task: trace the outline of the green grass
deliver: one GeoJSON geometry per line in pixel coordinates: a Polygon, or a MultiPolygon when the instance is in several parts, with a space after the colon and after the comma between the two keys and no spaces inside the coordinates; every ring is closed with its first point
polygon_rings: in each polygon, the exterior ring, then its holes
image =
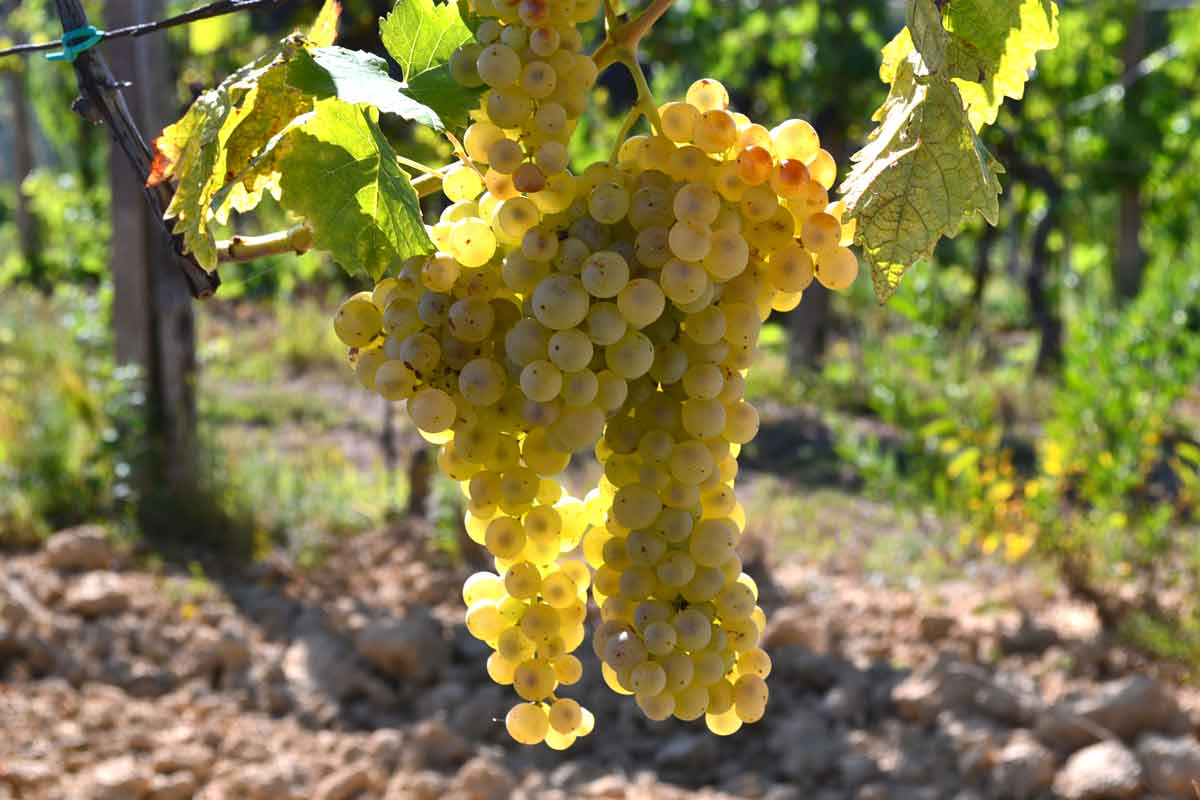
{"type": "MultiPolygon", "coordinates": [[[[140,521],[165,520],[180,531],[177,552],[162,552],[171,558],[206,554],[248,557],[282,546],[301,564],[315,563],[333,540],[379,526],[391,509],[404,507],[408,495],[403,476],[389,476],[375,452],[378,422],[339,403],[343,382],[347,396],[359,390],[330,329],[328,309],[313,300],[275,303],[266,310],[245,306],[201,313],[201,385],[198,392],[202,439],[201,477],[196,496],[184,502],[177,500],[140,521]],[[374,460],[367,466],[349,461],[345,449],[357,437],[370,440],[362,449],[374,460]]],[[[11,289],[0,298],[0,546],[28,546],[58,527],[101,519],[117,520],[120,536],[140,540],[140,529],[132,514],[138,495],[131,479],[139,432],[134,378],[113,367],[106,296],[65,290],[49,300],[29,292],[11,289]]]]}
{"type": "Polygon", "coordinates": [[[35,543],[54,528],[121,514],[122,499],[128,495],[129,440],[136,438],[125,413],[134,397],[130,373],[117,369],[111,364],[107,317],[102,298],[65,288],[49,299],[28,290],[8,289],[0,294],[0,545],[23,546],[35,543]]]}
{"type": "Polygon", "coordinates": [[[338,538],[370,530],[407,502],[408,489],[404,475],[388,475],[375,446],[380,420],[357,412],[342,401],[361,391],[347,365],[345,349],[331,332],[332,304],[302,298],[260,306],[240,305],[201,317],[202,390],[198,393],[200,417],[213,451],[212,466],[222,501],[257,531],[256,539],[284,549],[304,568],[318,565],[338,538]],[[366,466],[348,459],[345,448],[347,438],[369,438],[373,462],[366,466]]]}
{"type": "Polygon", "coordinates": [[[226,430],[219,438],[218,482],[222,489],[222,503],[253,524],[261,541],[281,546],[302,566],[315,566],[335,540],[373,529],[396,509],[405,507],[409,490],[403,474],[388,475],[382,463],[377,461],[365,469],[349,460],[339,444],[317,440],[297,448],[281,448],[278,430],[266,429],[260,431],[226,430]]]}
{"type": "Polygon", "coordinates": [[[207,374],[216,380],[276,384],[296,375],[318,373],[348,374],[345,349],[337,340],[332,329],[333,304],[309,299],[279,299],[265,307],[240,305],[234,307],[235,319],[213,312],[200,315],[199,323],[200,360],[207,374]]]}
{"type": "Polygon", "coordinates": [[[961,566],[955,556],[953,532],[946,526],[930,524],[919,515],[904,508],[867,500],[856,494],[829,488],[809,489],[778,477],[758,474],[743,477],[741,497],[749,519],[749,531],[771,542],[777,557],[801,555],[811,562],[846,568],[863,568],[891,582],[902,583],[914,578],[929,582],[944,580],[959,575],[961,566]]]}
{"type": "Polygon", "coordinates": [[[790,405],[799,403],[803,394],[803,384],[791,373],[787,353],[787,333],[779,323],[769,323],[763,326],[759,338],[759,350],[752,369],[746,374],[746,397],[750,402],[769,401],[790,405]]]}
{"type": "Polygon", "coordinates": [[[214,427],[233,425],[271,427],[288,424],[333,429],[349,422],[344,413],[333,407],[326,401],[305,393],[255,385],[246,392],[232,392],[229,387],[213,387],[214,391],[201,393],[199,400],[199,414],[204,423],[214,427]]]}

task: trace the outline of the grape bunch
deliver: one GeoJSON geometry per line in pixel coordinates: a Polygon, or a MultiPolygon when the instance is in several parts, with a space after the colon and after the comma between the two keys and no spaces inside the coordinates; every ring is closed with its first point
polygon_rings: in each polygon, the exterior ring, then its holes
{"type": "Polygon", "coordinates": [[[471,161],[490,164],[484,177],[465,163],[444,176],[448,206],[430,232],[439,252],[408,260],[370,292],[355,294],[340,308],[334,323],[364,386],[405,405],[415,426],[439,448],[440,470],[461,484],[468,501],[465,528],[494,558],[495,571],[474,574],[464,586],[468,630],[493,648],[486,669],[521,697],[505,720],[516,741],[564,749],[593,728],[593,715],[558,691],[579,681],[583,664],[572,653],[584,642],[589,588],[601,616],[590,641],[609,687],[633,699],[649,719],[705,720],[710,731],[726,736],[765,714],[771,658],[757,645],[766,622],[754,580],[744,573],[735,548],[747,522],[734,490],[740,448],[758,433],[759,415],[743,396],[762,324],[773,311],[791,311],[814,279],[833,290],[849,287],[859,270],[840,204],[828,201],[837,167],[810,124],[794,118],[770,130],[729,109],[728,93],[717,80],[697,80],[683,100],[659,106],[650,135],[628,136],[611,162],[595,162],[575,176],[563,158],[548,169],[539,152],[566,139],[538,126],[539,109],[557,102],[573,121],[583,109],[566,97],[584,96],[596,72],[555,67],[580,59],[574,25],[596,4],[566,0],[490,0],[471,4],[488,19],[455,59],[457,79],[491,86],[465,142],[471,161]],[[571,497],[558,481],[574,454],[592,451],[604,470],[598,485],[582,498],[571,497]],[[543,56],[559,82],[540,99],[520,77],[543,56]],[[531,164],[546,181],[527,183],[516,175],[531,164]],[[548,57],[533,45],[544,38],[556,41],[548,57]],[[507,116],[510,100],[525,111],[507,116]]]}
{"type": "Polygon", "coordinates": [[[354,351],[355,369],[362,384],[390,400],[403,401],[414,424],[428,440],[439,445],[438,464],[443,473],[462,484],[469,501],[465,524],[468,534],[492,554],[497,571],[474,574],[463,587],[468,631],[494,648],[486,666],[490,677],[502,684],[511,684],[524,701],[508,714],[507,727],[517,741],[563,749],[591,729],[592,715],[572,699],[555,697],[557,687],[578,681],[583,667],[571,653],[584,641],[590,571],[582,561],[560,557],[576,549],[594,517],[584,502],[566,495],[554,477],[566,468],[571,452],[587,445],[573,432],[569,443],[562,443],[550,422],[559,411],[558,405],[530,400],[514,377],[515,364],[510,354],[525,342],[521,298],[504,284],[499,269],[466,267],[445,252],[406,261],[395,276],[383,279],[371,292],[360,292],[344,302],[335,319],[335,331],[354,351]]]}
{"type": "Polygon", "coordinates": [[[464,87],[487,87],[462,140],[464,149],[474,165],[458,164],[443,177],[443,190],[455,209],[432,228],[432,240],[466,266],[481,266],[491,260],[497,248],[518,245],[525,233],[546,215],[564,211],[575,197],[573,178],[568,171],[568,142],[587,103],[588,93],[598,75],[594,60],[581,52],[583,40],[576,25],[595,18],[602,0],[470,0],[471,10],[483,20],[475,31],[475,41],[459,46],[450,61],[452,76],[464,87]]]}

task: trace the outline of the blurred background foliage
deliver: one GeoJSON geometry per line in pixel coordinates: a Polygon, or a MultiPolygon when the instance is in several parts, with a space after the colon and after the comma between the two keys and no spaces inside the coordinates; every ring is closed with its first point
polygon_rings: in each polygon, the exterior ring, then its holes
{"type": "MultiPolygon", "coordinates": [[[[904,578],[983,559],[1033,563],[1097,606],[1105,623],[1157,652],[1188,659],[1200,654],[1200,548],[1195,508],[1200,481],[1200,254],[1193,232],[1200,193],[1200,92],[1200,6],[1156,0],[1061,2],[1059,48],[1043,55],[1022,100],[1008,102],[984,140],[1006,166],[1000,225],[993,229],[975,222],[907,275],[894,299],[880,308],[865,274],[848,294],[833,297],[815,285],[797,311],[771,320],[750,386],[764,413],[765,435],[746,452],[745,498],[752,518],[775,507],[785,516],[763,528],[820,556],[828,545],[782,530],[810,503],[837,503],[859,494],[913,515],[935,514],[943,525],[913,527],[877,561],[904,578]]],[[[11,153],[23,134],[32,142],[33,168],[19,177],[13,158],[0,163],[0,542],[25,545],[53,528],[87,519],[128,519],[130,447],[136,447],[136,392],[111,358],[107,140],[71,111],[72,75],[39,59],[0,61],[0,152],[11,153]]],[[[411,476],[397,475],[394,447],[392,419],[354,388],[327,325],[327,310],[352,284],[326,259],[311,253],[226,268],[219,298],[201,306],[199,398],[212,481],[230,519],[249,532],[246,553],[281,545],[303,559],[319,554],[321,538],[370,528],[406,504],[411,476]]],[[[881,0],[829,3],[816,0],[690,0],[672,9],[644,44],[645,65],[659,100],[679,96],[696,76],[716,76],[729,87],[736,107],[769,125],[793,115],[811,119],[841,165],[861,144],[886,87],[878,79],[879,49],[903,25],[903,4],[881,0]]],[[[229,16],[169,33],[179,112],[202,91],[314,13],[316,2],[293,2],[263,14],[229,16]]],[[[635,91],[619,66],[602,75],[596,113],[576,140],[577,161],[605,156],[635,91]]],[[[52,39],[57,33],[50,0],[0,0],[0,38],[52,39]]],[[[345,2],[340,44],[378,51],[374,23],[390,2],[345,2]]],[[[447,157],[447,146],[399,126],[390,132],[423,162],[447,157]]],[[[439,531],[451,526],[456,493],[437,486],[428,513],[439,531]]],[[[257,233],[285,225],[283,212],[269,207],[235,225],[257,233]]]]}

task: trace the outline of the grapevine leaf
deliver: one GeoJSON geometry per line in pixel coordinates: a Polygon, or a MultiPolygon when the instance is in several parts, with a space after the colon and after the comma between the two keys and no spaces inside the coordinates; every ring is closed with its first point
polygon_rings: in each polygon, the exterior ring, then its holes
{"type": "MultiPolygon", "coordinates": [[[[254,109],[236,126],[227,143],[226,174],[227,184],[215,193],[210,204],[215,220],[224,225],[231,211],[244,213],[257,207],[266,191],[279,198],[279,175],[272,162],[259,158],[272,140],[299,116],[312,110],[312,99],[287,84],[287,68],[268,71],[258,82],[247,101],[254,109]]],[[[291,54],[293,58],[304,53],[298,49],[291,54]]]]}
{"type": "Polygon", "coordinates": [[[432,252],[434,248],[422,221],[418,197],[407,174],[398,165],[395,153],[379,127],[374,110],[332,99],[317,102],[313,116],[293,133],[290,146],[279,162],[284,206],[306,218],[312,228],[315,246],[329,251],[348,272],[362,272],[377,280],[395,258],[432,252]]]}
{"type": "Polygon", "coordinates": [[[341,3],[336,0],[326,0],[313,24],[307,32],[307,38],[314,45],[320,47],[327,47],[332,45],[336,39],[338,22],[342,11],[341,3]]]}
{"type": "Polygon", "coordinates": [[[931,71],[937,71],[943,62],[964,100],[972,124],[976,131],[994,122],[1005,98],[1021,98],[1029,74],[1036,64],[1036,52],[1058,46],[1057,7],[1051,0],[955,0],[947,6],[944,21],[928,0],[915,4],[909,23],[884,49],[880,78],[887,83],[892,83],[896,67],[914,51],[920,52],[931,71]],[[941,31],[944,39],[941,43],[929,33],[941,31]],[[923,32],[914,43],[913,30],[923,32]],[[937,23],[940,31],[933,31],[932,23],[937,23]]]}
{"type": "Polygon", "coordinates": [[[469,0],[456,0],[459,12],[461,17],[464,22],[473,33],[477,31],[483,20],[471,10],[469,0]]]}
{"type": "Polygon", "coordinates": [[[293,120],[312,110],[312,97],[287,85],[288,63],[306,47],[332,45],[342,6],[335,0],[326,0],[307,36],[296,34],[287,38],[259,58],[229,76],[217,88],[204,93],[179,121],[167,127],[155,142],[155,155],[147,182],[148,186],[171,180],[177,187],[166,217],[175,221],[174,231],[183,236],[185,246],[205,269],[214,269],[217,263],[215,239],[209,228],[212,222],[226,223],[230,211],[245,212],[257,206],[266,191],[279,196],[279,173],[274,169],[277,147],[267,147],[293,120]],[[259,158],[266,151],[271,158],[259,158]]]}
{"type": "Polygon", "coordinates": [[[370,53],[334,47],[312,49],[297,56],[289,66],[288,79],[290,85],[321,99],[336,97],[349,104],[368,103],[387,113],[392,113],[442,132],[446,128],[436,111],[409,97],[405,92],[405,85],[389,77],[387,61],[370,53]]]}
{"type": "Polygon", "coordinates": [[[954,236],[967,218],[978,211],[992,224],[997,223],[1000,166],[975,135],[985,125],[993,122],[1005,97],[1020,97],[1038,51],[1057,45],[1057,8],[1052,0],[954,0],[936,5],[934,0],[909,0],[907,26],[883,48],[880,78],[891,86],[888,98],[873,118],[878,124],[867,145],[852,158],[856,165],[841,187],[849,216],[857,221],[856,240],[871,264],[877,296],[884,302],[895,290],[904,271],[917,260],[928,257],[941,236],[954,236]]]}
{"type": "Polygon", "coordinates": [[[254,111],[257,85],[274,71],[282,70],[294,48],[284,43],[231,75],[215,89],[206,92],[197,99],[182,119],[166,128],[155,142],[156,152],[147,182],[150,186],[170,179],[177,183],[176,191],[165,216],[175,220],[175,232],[182,235],[187,248],[204,268],[211,270],[218,264],[215,240],[208,227],[213,214],[209,206],[214,196],[238,168],[231,173],[228,158],[231,139],[240,126],[254,111]]]}
{"type": "Polygon", "coordinates": [[[449,59],[458,46],[472,39],[472,32],[465,22],[457,2],[438,3],[433,0],[398,0],[392,12],[380,21],[380,33],[385,47],[401,66],[406,87],[410,97],[434,110],[441,119],[458,130],[468,123],[468,113],[476,104],[483,89],[462,87],[453,80],[449,68],[449,59]]]}
{"type": "Polygon", "coordinates": [[[1030,72],[1036,66],[1036,52],[1058,46],[1057,6],[1049,0],[956,0],[946,9],[945,26],[950,34],[947,55],[953,78],[967,106],[971,121],[976,130],[993,123],[1005,98],[1021,99],[1030,72]]]}
{"type": "Polygon", "coordinates": [[[434,109],[447,126],[453,130],[459,132],[466,128],[470,121],[469,113],[477,107],[482,88],[464,88],[452,78],[448,68],[426,72],[406,84],[408,93],[414,100],[434,109]]]}
{"type": "Polygon", "coordinates": [[[907,29],[915,48],[921,55],[925,68],[932,73],[941,70],[945,64],[947,41],[946,32],[942,23],[942,16],[933,0],[915,0],[909,3],[907,18],[907,29]]]}
{"type": "Polygon", "coordinates": [[[969,124],[957,87],[944,74],[918,75],[925,68],[919,54],[913,53],[898,67],[890,96],[876,115],[879,124],[866,147],[854,156],[855,165],[842,187],[847,208],[857,223],[856,239],[871,264],[877,297],[884,302],[895,290],[905,269],[916,261],[930,256],[940,236],[954,236],[967,218],[977,211],[994,225],[998,219],[999,173],[1003,170],[983,146],[969,124]]]}
{"type": "Polygon", "coordinates": [[[882,59],[879,75],[882,82],[890,85],[894,83],[899,68],[915,50],[910,30],[907,26],[900,30],[897,34],[881,51],[882,59]]]}
{"type": "Polygon", "coordinates": [[[432,0],[398,0],[392,12],[380,21],[380,31],[384,46],[403,68],[405,81],[410,81],[416,76],[445,65],[457,47],[472,38],[470,30],[464,22],[458,6],[453,3],[439,3],[432,0]]]}
{"type": "Polygon", "coordinates": [[[211,204],[216,220],[224,224],[231,210],[243,213],[257,207],[265,193],[270,193],[277,201],[281,199],[280,174],[278,167],[279,162],[291,146],[293,131],[307,123],[312,115],[311,111],[293,119],[274,135],[260,151],[251,158],[245,167],[234,179],[215,194],[211,204]]]}

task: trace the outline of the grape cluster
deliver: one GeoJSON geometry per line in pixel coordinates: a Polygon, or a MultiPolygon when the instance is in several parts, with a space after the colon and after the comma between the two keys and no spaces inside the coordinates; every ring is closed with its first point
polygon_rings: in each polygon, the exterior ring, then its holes
{"type": "Polygon", "coordinates": [[[543,215],[564,211],[575,197],[574,177],[568,172],[568,142],[587,103],[588,93],[598,74],[594,60],[580,52],[584,43],[576,24],[595,18],[602,0],[470,0],[471,10],[483,20],[475,32],[475,41],[460,46],[449,62],[454,79],[466,87],[487,87],[462,141],[467,155],[476,166],[459,164],[444,175],[443,191],[454,205],[430,232],[434,241],[466,266],[480,266],[492,259],[498,247],[516,246],[543,215]]]}
{"type": "Polygon", "coordinates": [[[733,492],[737,446],[724,431],[703,439],[688,430],[696,427],[682,418],[683,399],[661,391],[644,404],[611,421],[596,451],[605,466],[600,488],[609,505],[606,524],[590,529],[583,540],[584,557],[595,570],[592,591],[603,620],[591,641],[609,686],[621,694],[634,694],[637,704],[651,720],[705,718],[710,730],[724,735],[760,718],[765,710],[770,657],[755,645],[766,622],[754,580],[743,572],[734,548],[746,520],[733,492]]]}
{"type": "MultiPolygon", "coordinates": [[[[557,691],[578,681],[583,666],[572,653],[583,642],[588,588],[602,615],[591,641],[609,687],[632,696],[649,719],[705,719],[710,730],[723,736],[764,716],[771,659],[757,645],[766,621],[754,580],[744,573],[735,548],[747,521],[734,492],[739,449],[759,430],[758,412],[744,399],[745,373],[753,363],[761,325],[773,310],[793,310],[814,278],[832,290],[849,287],[858,272],[851,227],[827,196],[837,169],[809,123],[792,119],[770,130],[728,109],[729,97],[719,81],[693,83],[684,100],[659,107],[653,135],[630,136],[611,162],[594,163],[574,176],[563,162],[541,189],[488,179],[466,164],[445,177],[448,206],[430,233],[440,252],[405,261],[395,275],[345,301],[334,328],[352,352],[360,381],[389,400],[404,401],[416,427],[440,448],[438,466],[461,484],[468,499],[465,530],[494,556],[495,572],[478,572],[464,585],[468,630],[493,648],[487,672],[523,699],[506,716],[507,729],[518,742],[564,748],[592,729],[592,714],[557,691]],[[598,486],[581,499],[569,496],[557,480],[574,454],[591,449],[604,469],[598,486]]],[[[472,159],[491,163],[487,175],[514,175],[551,140],[527,116],[497,125],[490,98],[498,91],[517,92],[497,76],[518,69],[485,55],[496,42],[507,42],[519,65],[530,66],[535,32],[551,28],[573,59],[579,53],[570,32],[588,3],[494,0],[474,5],[488,19],[455,68],[460,80],[484,79],[492,88],[465,145],[472,159]]],[[[594,69],[575,79],[577,92],[594,78],[594,69]]]]}

